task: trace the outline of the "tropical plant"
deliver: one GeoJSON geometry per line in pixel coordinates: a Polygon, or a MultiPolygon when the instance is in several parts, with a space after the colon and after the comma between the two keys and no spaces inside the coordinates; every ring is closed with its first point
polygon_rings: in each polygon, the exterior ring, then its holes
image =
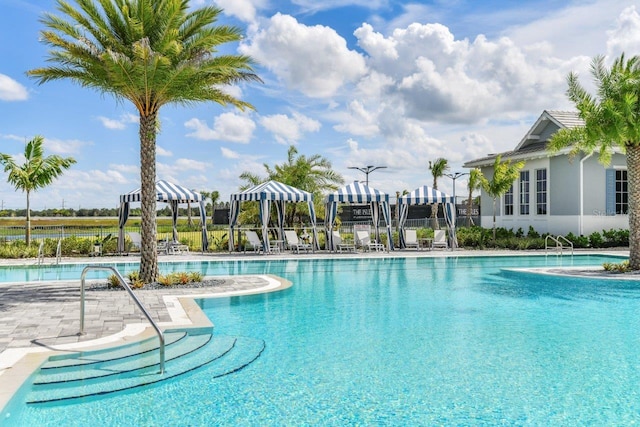
{"type": "Polygon", "coordinates": [[[476,168],[470,170],[469,177],[467,185],[468,191],[467,217],[467,226],[473,226],[472,214],[473,194],[474,191],[481,189],[482,185],[482,173],[480,169],[476,168]]]}
{"type": "Polygon", "coordinates": [[[13,185],[16,189],[26,193],[26,220],[25,237],[26,245],[29,246],[31,241],[31,225],[30,194],[49,185],[67,169],[77,161],[70,157],[64,158],[57,155],[51,155],[44,158],[44,140],[42,136],[36,136],[25,145],[24,154],[25,162],[20,165],[16,163],[12,156],[5,154],[0,154],[0,164],[4,166],[4,172],[8,173],[8,182],[13,185]]]}
{"type": "MultiPolygon", "coordinates": [[[[290,146],[287,152],[287,161],[281,164],[277,164],[272,167],[268,164],[264,164],[267,175],[266,180],[251,172],[244,172],[239,177],[248,183],[242,186],[242,190],[269,180],[277,181],[314,194],[314,206],[317,214],[321,217],[324,210],[322,201],[324,193],[338,189],[338,185],[344,182],[343,177],[331,168],[331,162],[323,156],[316,154],[308,157],[300,154],[294,146],[290,146]]],[[[285,223],[291,226],[299,215],[297,203],[289,203],[286,208],[285,223]]],[[[247,210],[243,218],[247,219],[247,215],[257,219],[257,207],[252,210],[247,210]]]]}
{"type": "Polygon", "coordinates": [[[220,197],[219,192],[214,190],[210,192],[206,191],[200,191],[201,195],[205,198],[205,200],[210,198],[211,200],[211,223],[213,227],[215,220],[215,216],[216,204],[219,198],[220,197]]]}
{"type": "MultiPolygon", "coordinates": [[[[448,160],[444,158],[438,158],[433,162],[429,161],[428,169],[431,171],[433,179],[433,183],[432,187],[437,190],[438,188],[438,179],[442,177],[449,169],[448,160]]],[[[438,207],[438,203],[436,203],[431,206],[431,215],[433,227],[435,229],[439,229],[439,224],[437,218],[438,207]]]]}
{"type": "Polygon", "coordinates": [[[222,90],[225,86],[246,81],[261,81],[252,70],[252,59],[242,55],[216,55],[221,44],[240,41],[242,32],[236,27],[215,24],[222,10],[211,6],[191,8],[187,0],[75,0],[77,9],[65,0],[57,0],[57,8],[65,17],[46,14],[42,21],[46,29],[41,32],[41,39],[51,47],[48,60],[53,65],[28,71],[29,75],[36,78],[40,84],[54,80],[67,79],[86,87],[111,95],[118,99],[131,101],[138,111],[140,120],[141,196],[142,224],[141,277],[144,282],[153,282],[158,275],[157,254],[155,179],[156,181],[156,138],[160,108],[167,104],[189,105],[198,102],[212,101],[224,106],[229,104],[243,110],[252,106],[222,90]]]}
{"type": "Polygon", "coordinates": [[[568,146],[572,147],[570,154],[574,155],[581,151],[587,153],[599,152],[599,161],[605,165],[609,163],[613,152],[617,149],[625,153],[628,173],[629,221],[630,236],[629,241],[630,256],[629,265],[631,270],[640,270],[640,107],[640,57],[635,56],[627,60],[623,54],[613,62],[610,69],[606,68],[603,56],[597,56],[592,60],[591,71],[596,88],[596,95],[591,94],[579,83],[577,74],[572,72],[567,76],[568,88],[566,94],[575,105],[580,116],[584,121],[583,127],[561,129],[553,135],[548,146],[553,152],[568,146]]]}
{"type": "Polygon", "coordinates": [[[501,163],[501,157],[499,154],[494,161],[493,170],[493,174],[490,180],[481,175],[482,187],[493,199],[493,237],[494,243],[496,238],[496,207],[497,199],[507,192],[517,178],[520,170],[524,167],[525,162],[521,161],[511,164],[511,159],[501,163]]]}

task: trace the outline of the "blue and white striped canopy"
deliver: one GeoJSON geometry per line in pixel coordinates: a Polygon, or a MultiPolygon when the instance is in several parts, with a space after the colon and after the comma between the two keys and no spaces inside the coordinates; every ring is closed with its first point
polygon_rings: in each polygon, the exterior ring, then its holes
{"type": "Polygon", "coordinates": [[[308,202],[313,200],[313,194],[296,188],[276,181],[268,181],[240,192],[231,194],[231,201],[256,201],[261,200],[280,201],[301,202],[306,201],[308,202]]]}
{"type": "MultiPolygon", "coordinates": [[[[164,202],[172,202],[183,203],[198,202],[204,200],[201,194],[195,191],[190,190],[178,185],[162,180],[156,182],[157,201],[164,202]]],[[[131,202],[141,202],[141,190],[139,187],[138,189],[120,196],[120,203],[131,202]]]]}
{"type": "Polygon", "coordinates": [[[362,203],[379,202],[383,201],[388,202],[390,197],[385,193],[367,186],[360,182],[356,181],[340,189],[333,193],[328,194],[324,203],[337,202],[362,203]]]}
{"type": "Polygon", "coordinates": [[[422,186],[403,196],[398,199],[398,204],[407,204],[411,205],[441,203],[455,203],[453,196],[450,196],[440,191],[427,186],[422,186]]]}

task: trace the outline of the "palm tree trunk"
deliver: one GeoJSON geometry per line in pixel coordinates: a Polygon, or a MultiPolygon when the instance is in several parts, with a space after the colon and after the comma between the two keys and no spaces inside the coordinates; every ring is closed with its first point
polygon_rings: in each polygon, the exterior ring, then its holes
{"type": "Polygon", "coordinates": [[[436,203],[431,205],[432,211],[431,209],[432,226],[433,230],[440,229],[438,220],[437,216],[438,212],[438,207],[439,207],[438,203],[436,203]]]}
{"type": "Polygon", "coordinates": [[[30,246],[31,238],[31,225],[30,204],[30,192],[26,190],[26,222],[25,237],[25,241],[27,246],[30,246]]]}
{"type": "Polygon", "coordinates": [[[496,238],[496,206],[497,198],[494,197],[493,200],[493,238],[494,244],[495,246],[496,238]]]}
{"type": "Polygon", "coordinates": [[[156,127],[157,113],[153,112],[146,115],[140,113],[140,128],[141,186],[141,219],[142,223],[141,236],[142,237],[140,271],[140,277],[146,284],[156,281],[158,275],[157,254],[156,206],[156,192],[155,188],[156,172],[156,127]]]}
{"type": "Polygon", "coordinates": [[[471,212],[472,206],[472,190],[470,190],[469,193],[469,195],[467,207],[467,220],[468,226],[472,226],[473,224],[472,216],[471,212]]]}
{"type": "Polygon", "coordinates": [[[640,147],[636,145],[628,145],[626,148],[626,156],[628,172],[628,185],[629,203],[628,207],[629,211],[629,247],[630,251],[629,262],[631,270],[640,270],[640,213],[638,209],[640,208],[640,147]]]}

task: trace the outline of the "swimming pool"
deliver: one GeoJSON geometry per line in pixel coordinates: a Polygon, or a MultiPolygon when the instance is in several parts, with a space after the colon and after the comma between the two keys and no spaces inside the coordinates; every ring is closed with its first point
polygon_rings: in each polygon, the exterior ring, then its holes
{"type": "Polygon", "coordinates": [[[294,282],[293,288],[270,294],[203,300],[198,302],[215,324],[216,333],[261,338],[267,343],[262,356],[245,370],[211,381],[206,368],[171,382],[137,392],[57,405],[25,407],[13,401],[2,415],[6,425],[378,425],[489,424],[544,425],[629,424],[640,419],[640,398],[637,388],[640,378],[640,285],[637,281],[583,279],[533,275],[503,270],[513,267],[539,267],[561,265],[598,265],[613,258],[594,256],[555,257],[510,257],[394,258],[244,262],[227,264],[227,271],[276,274],[294,282]]]}

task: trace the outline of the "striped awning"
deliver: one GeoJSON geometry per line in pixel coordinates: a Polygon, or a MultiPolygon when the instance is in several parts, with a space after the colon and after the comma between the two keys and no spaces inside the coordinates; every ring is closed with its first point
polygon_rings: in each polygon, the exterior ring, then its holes
{"type": "Polygon", "coordinates": [[[276,181],[268,181],[240,192],[231,194],[231,201],[254,201],[263,200],[278,201],[301,202],[305,201],[308,202],[313,200],[313,194],[296,188],[276,181]]]}
{"type": "Polygon", "coordinates": [[[333,193],[328,194],[325,200],[325,203],[334,202],[365,203],[386,201],[384,202],[389,202],[389,196],[385,193],[370,187],[360,182],[356,181],[340,189],[333,193]]]}
{"type": "Polygon", "coordinates": [[[422,186],[403,196],[398,199],[398,204],[418,205],[419,204],[448,203],[455,203],[453,196],[449,196],[449,195],[440,191],[427,186],[422,186]]]}
{"type": "MultiPolygon", "coordinates": [[[[198,202],[204,200],[201,194],[195,191],[190,190],[179,185],[162,180],[156,182],[157,201],[164,202],[172,202],[183,203],[198,202]]],[[[139,187],[138,189],[120,196],[120,203],[131,202],[141,202],[141,190],[139,187]]]]}

